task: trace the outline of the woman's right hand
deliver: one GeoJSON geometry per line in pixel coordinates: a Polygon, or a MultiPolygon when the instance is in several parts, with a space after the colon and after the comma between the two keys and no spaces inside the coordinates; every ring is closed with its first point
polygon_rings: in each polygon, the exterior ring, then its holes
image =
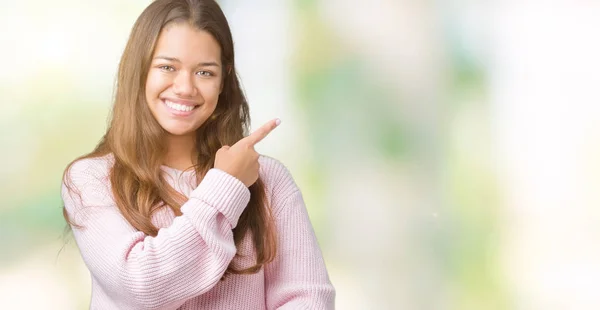
{"type": "Polygon", "coordinates": [[[255,151],[254,146],[263,139],[275,128],[280,124],[280,119],[273,119],[265,124],[248,136],[240,140],[232,146],[222,146],[216,153],[214,168],[219,169],[237,178],[248,187],[255,183],[259,175],[259,161],[258,163],[259,154],[255,151]]]}

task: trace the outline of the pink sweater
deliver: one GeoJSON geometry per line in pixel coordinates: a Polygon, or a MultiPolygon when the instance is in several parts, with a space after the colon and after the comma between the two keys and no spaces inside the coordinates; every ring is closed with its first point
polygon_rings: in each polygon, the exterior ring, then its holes
{"type": "MultiPolygon", "coordinates": [[[[181,208],[183,214],[177,218],[168,207],[156,212],[152,220],[160,230],[156,237],[148,236],[132,227],[116,208],[108,176],[114,158],[110,156],[80,160],[72,166],[68,175],[72,186],[81,196],[69,191],[63,183],[62,197],[70,219],[83,228],[72,227],[75,239],[92,278],[92,295],[90,308],[103,310],[154,309],[333,309],[335,292],[331,283],[300,192],[286,168],[276,159],[260,156],[260,176],[265,185],[277,226],[278,241],[277,258],[254,275],[230,275],[223,281],[219,281],[236,253],[232,231],[250,198],[250,192],[239,180],[218,169],[211,169],[197,187],[193,172],[182,172],[163,165],[163,169],[174,188],[190,199],[181,208]]],[[[250,239],[247,235],[239,249],[241,253],[249,255],[233,260],[240,267],[253,265],[254,250],[250,239]]]]}

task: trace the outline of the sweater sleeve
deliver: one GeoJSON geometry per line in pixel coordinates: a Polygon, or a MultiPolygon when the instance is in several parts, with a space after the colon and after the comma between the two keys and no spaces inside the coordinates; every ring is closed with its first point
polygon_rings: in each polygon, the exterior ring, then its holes
{"type": "Polygon", "coordinates": [[[62,196],[65,207],[72,222],[74,237],[92,277],[103,291],[122,309],[176,309],[188,299],[207,292],[220,280],[236,252],[232,231],[250,198],[249,190],[239,180],[217,169],[211,169],[181,209],[182,215],[175,218],[171,226],[160,229],[156,237],[149,236],[137,230],[128,223],[115,205],[108,181],[107,173],[101,171],[87,160],[74,163],[67,175],[68,188],[63,181],[62,196]]]}
{"type": "MultiPolygon", "coordinates": [[[[286,182],[292,184],[293,192],[278,205],[273,205],[278,237],[277,255],[274,261],[265,266],[267,309],[313,309],[317,310],[326,309],[334,309],[335,290],[330,281],[323,258],[300,191],[291,182],[286,182]]],[[[278,199],[272,200],[277,204],[278,199]]]]}

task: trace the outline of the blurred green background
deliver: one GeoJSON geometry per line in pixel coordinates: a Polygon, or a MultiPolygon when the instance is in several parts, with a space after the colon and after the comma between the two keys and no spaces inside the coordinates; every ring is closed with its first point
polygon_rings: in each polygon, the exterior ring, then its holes
{"type": "MultiPolygon", "coordinates": [[[[283,124],[257,147],[260,152],[281,160],[289,168],[303,192],[337,295],[337,309],[600,309],[600,296],[595,289],[600,283],[600,224],[600,92],[600,38],[600,3],[592,1],[542,3],[533,1],[284,0],[220,1],[232,27],[236,48],[238,69],[250,103],[253,128],[274,117],[281,117],[283,124]]],[[[60,182],[64,167],[76,157],[91,150],[105,131],[117,65],[132,24],[150,1],[1,1],[0,6],[0,94],[1,196],[6,198],[0,209],[0,309],[86,309],[91,295],[89,275],[70,234],[64,235],[65,223],[61,215],[60,182]]]]}

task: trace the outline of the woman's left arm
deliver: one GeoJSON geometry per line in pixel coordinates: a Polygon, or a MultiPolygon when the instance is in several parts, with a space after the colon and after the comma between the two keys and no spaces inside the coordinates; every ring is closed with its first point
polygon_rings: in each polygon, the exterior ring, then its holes
{"type": "Polygon", "coordinates": [[[300,191],[291,181],[294,190],[281,200],[277,199],[272,200],[280,205],[272,205],[277,231],[277,254],[275,260],[265,266],[266,290],[267,309],[309,309],[313,310],[328,309],[334,309],[335,290],[330,281],[323,258],[300,191]]]}

